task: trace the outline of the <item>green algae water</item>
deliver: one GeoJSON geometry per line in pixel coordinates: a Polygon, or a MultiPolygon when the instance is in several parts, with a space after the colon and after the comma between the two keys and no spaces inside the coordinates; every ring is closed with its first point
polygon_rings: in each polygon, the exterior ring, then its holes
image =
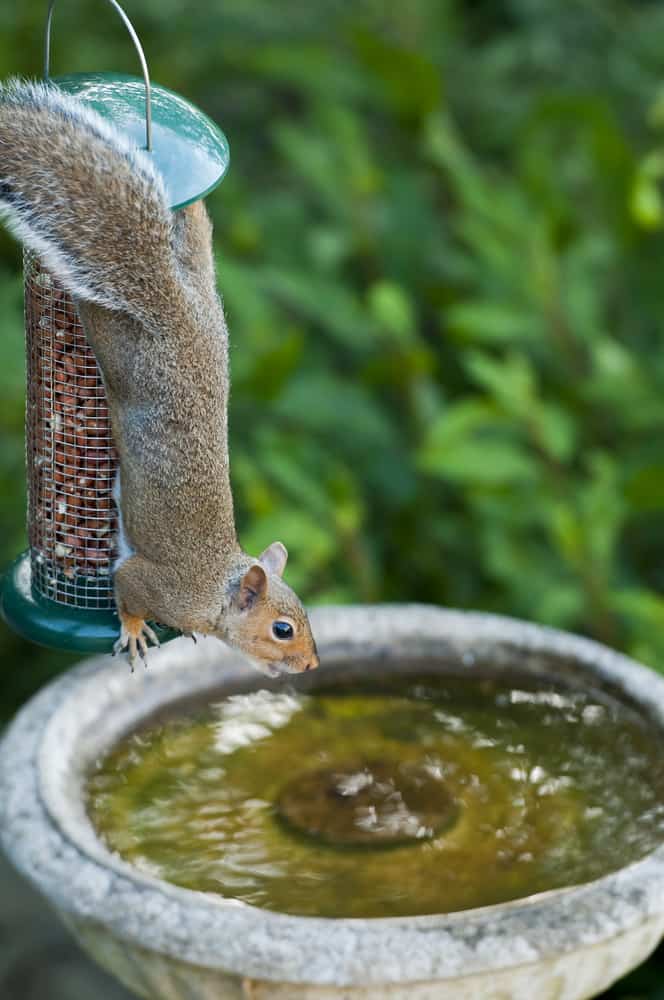
{"type": "Polygon", "coordinates": [[[595,879],[642,857],[664,840],[664,757],[658,734],[628,708],[604,693],[534,683],[526,679],[481,680],[464,677],[409,676],[364,689],[336,687],[304,694],[289,690],[242,693],[149,724],[116,747],[89,778],[89,814],[110,849],[142,871],[187,888],[232,897],[257,906],[292,914],[335,917],[383,917],[448,912],[501,902],[595,879]]]}

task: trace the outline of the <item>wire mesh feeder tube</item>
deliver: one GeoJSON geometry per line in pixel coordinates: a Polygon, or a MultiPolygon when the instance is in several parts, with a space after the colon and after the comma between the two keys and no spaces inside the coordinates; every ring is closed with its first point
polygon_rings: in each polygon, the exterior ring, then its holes
{"type": "Polygon", "coordinates": [[[106,395],[94,354],[88,344],[74,302],[31,253],[24,254],[28,397],[26,413],[28,496],[28,530],[33,588],[44,598],[81,609],[114,609],[111,569],[116,547],[117,515],[112,498],[112,487],[117,467],[117,456],[111,437],[106,395]]]}
{"type": "MultiPolygon", "coordinates": [[[[0,612],[10,626],[24,637],[47,646],[84,652],[110,651],[120,631],[114,600],[112,573],[116,547],[118,518],[112,494],[118,461],[112,439],[105,390],[97,362],[86,338],[74,301],[32,253],[24,253],[27,364],[26,447],[29,550],[17,559],[3,579],[0,589],[0,612]]],[[[155,626],[162,641],[173,637],[177,632],[155,626]]]]}
{"type": "Polygon", "coordinates": [[[32,253],[24,253],[26,350],[27,354],[26,443],[29,548],[6,573],[0,586],[0,610],[7,623],[24,637],[47,646],[85,652],[110,651],[120,630],[114,602],[112,572],[117,533],[117,514],[111,494],[118,461],[112,441],[105,390],[93,352],[87,342],[75,302],[32,253]]]}

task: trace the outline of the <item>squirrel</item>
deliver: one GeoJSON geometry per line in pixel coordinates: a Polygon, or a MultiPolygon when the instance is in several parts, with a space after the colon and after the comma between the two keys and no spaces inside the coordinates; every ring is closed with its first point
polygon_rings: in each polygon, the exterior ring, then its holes
{"type": "Polygon", "coordinates": [[[114,652],[127,650],[132,669],[137,652],[145,662],[149,642],[159,644],[147,621],[156,621],[189,635],[211,633],[249,656],[255,666],[271,676],[317,668],[319,660],[307,615],[298,597],[282,579],[287,557],[285,545],[275,541],[256,559],[242,551],[236,535],[227,443],[228,338],[222,305],[216,290],[211,224],[202,200],[174,212],[169,208],[164,183],[150,158],[96,112],[52,85],[14,80],[0,87],[0,212],[13,234],[37,255],[63,287],[74,296],[88,341],[96,356],[107,394],[112,433],[119,457],[119,474],[114,493],[119,513],[119,554],[114,567],[114,589],[121,630],[114,652]]]}

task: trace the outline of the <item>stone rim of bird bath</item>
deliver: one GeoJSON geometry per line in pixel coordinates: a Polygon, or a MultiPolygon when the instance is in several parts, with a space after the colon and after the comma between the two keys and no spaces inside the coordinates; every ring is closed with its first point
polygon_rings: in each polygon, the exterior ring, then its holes
{"type": "MultiPolygon", "coordinates": [[[[130,674],[124,662],[99,656],[70,671],[39,692],[18,714],[0,745],[0,838],[10,859],[43,893],[81,937],[86,927],[109,934],[114,940],[194,966],[263,981],[350,987],[440,981],[518,968],[602,944],[643,928],[641,945],[617,975],[648,955],[664,932],[664,845],[639,861],[596,881],[505,903],[451,914],[364,919],[303,917],[270,912],[245,903],[199,893],[148,876],[110,853],[96,835],[85,812],[82,790],[87,769],[101,751],[161,705],[222,687],[232,690],[280,686],[255,674],[238,655],[210,638],[194,646],[182,638],[151,654],[149,670],[130,674]]],[[[488,654],[496,670],[518,658],[521,667],[550,676],[553,664],[564,673],[584,674],[625,696],[664,733],[664,679],[632,660],[590,640],[508,618],[411,604],[320,608],[311,613],[321,657],[339,677],[353,671],[353,661],[371,662],[379,672],[428,655],[452,657],[470,672],[488,654]]]]}

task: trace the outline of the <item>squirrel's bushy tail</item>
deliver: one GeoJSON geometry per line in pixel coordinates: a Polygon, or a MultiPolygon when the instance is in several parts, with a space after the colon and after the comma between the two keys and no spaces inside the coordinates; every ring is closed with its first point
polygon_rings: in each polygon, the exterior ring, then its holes
{"type": "Polygon", "coordinates": [[[39,255],[47,269],[76,297],[112,309],[123,310],[144,321],[152,321],[158,301],[177,280],[177,262],[172,249],[173,216],[169,208],[163,182],[146,153],[133,147],[116,129],[74,97],[62,93],[54,85],[12,81],[0,88],[0,211],[16,236],[39,255]]]}

